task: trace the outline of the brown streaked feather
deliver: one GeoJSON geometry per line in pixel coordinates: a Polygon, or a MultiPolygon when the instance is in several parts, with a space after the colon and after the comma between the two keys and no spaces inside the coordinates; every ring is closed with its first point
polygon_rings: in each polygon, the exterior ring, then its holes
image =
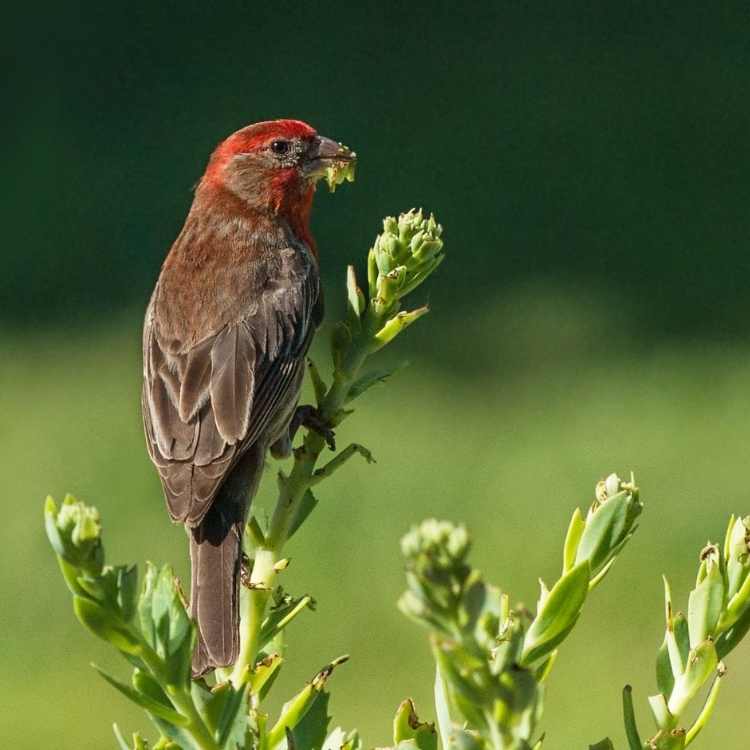
{"type": "Polygon", "coordinates": [[[263,433],[281,404],[297,398],[297,377],[316,324],[319,295],[317,268],[301,248],[282,248],[255,265],[261,268],[262,292],[250,307],[251,314],[223,327],[187,350],[172,338],[165,341],[154,308],[160,291],[158,285],[148,312],[144,333],[144,423],[150,453],[162,479],[172,520],[195,525],[203,518],[222,481],[242,455],[263,433]]]}
{"type": "Polygon", "coordinates": [[[189,352],[182,377],[179,394],[179,417],[184,422],[190,422],[207,400],[209,396],[209,387],[211,372],[211,349],[213,342],[211,338],[195,347],[189,352]]]}
{"type": "Polygon", "coordinates": [[[218,432],[227,444],[233,445],[247,436],[253,397],[256,362],[255,346],[247,327],[241,324],[226,326],[216,337],[211,350],[210,399],[218,432]]]}

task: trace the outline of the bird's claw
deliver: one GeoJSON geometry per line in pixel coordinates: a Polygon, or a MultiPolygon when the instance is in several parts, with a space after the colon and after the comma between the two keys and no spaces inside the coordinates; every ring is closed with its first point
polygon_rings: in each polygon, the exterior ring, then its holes
{"type": "Polygon", "coordinates": [[[290,435],[292,439],[298,428],[303,426],[315,432],[323,437],[328,447],[331,451],[335,451],[336,447],[335,438],[335,433],[329,421],[324,418],[316,407],[309,405],[297,406],[290,428],[290,435]]]}
{"type": "Polygon", "coordinates": [[[241,556],[240,569],[240,579],[241,585],[248,589],[252,588],[251,580],[252,568],[252,561],[244,552],[241,556]]]}

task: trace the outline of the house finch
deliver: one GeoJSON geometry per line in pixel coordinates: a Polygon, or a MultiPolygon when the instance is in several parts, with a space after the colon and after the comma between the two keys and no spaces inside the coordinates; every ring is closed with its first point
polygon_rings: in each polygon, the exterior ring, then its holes
{"type": "Polygon", "coordinates": [[[191,580],[191,615],[197,623],[199,639],[192,665],[196,674],[235,662],[238,651],[238,602],[243,529],[249,504],[258,486],[267,450],[288,456],[291,445],[290,427],[300,393],[305,356],[323,313],[317,250],[308,225],[316,181],[332,166],[354,159],[354,154],[301,121],[281,120],[252,124],[232,134],[216,148],[198,185],[190,212],[164,263],[145,316],[142,407],[149,454],[159,473],[171,519],[185,524],[190,538],[191,580]]]}

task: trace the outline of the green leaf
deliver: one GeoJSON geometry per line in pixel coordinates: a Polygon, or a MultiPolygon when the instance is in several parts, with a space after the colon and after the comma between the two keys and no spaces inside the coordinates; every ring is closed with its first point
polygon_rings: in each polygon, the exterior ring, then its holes
{"type": "Polygon", "coordinates": [[[155,725],[160,733],[176,744],[178,750],[204,750],[204,747],[196,741],[193,737],[185,728],[176,726],[150,713],[149,717],[155,725]]]}
{"type": "Polygon", "coordinates": [[[706,576],[689,595],[688,612],[688,622],[690,642],[691,647],[695,647],[709,637],[713,637],[715,629],[721,615],[724,603],[724,580],[718,564],[709,563],[707,567],[706,576]]]}
{"type": "Polygon", "coordinates": [[[481,717],[481,708],[487,700],[491,700],[492,696],[483,691],[476,681],[480,673],[481,663],[478,659],[468,654],[459,646],[455,643],[433,639],[433,654],[446,685],[449,689],[453,704],[460,708],[463,713],[468,706],[472,717],[477,713],[481,717]],[[458,697],[465,699],[465,703],[458,704],[458,697]]]}
{"type": "Polygon", "coordinates": [[[172,705],[159,683],[148,673],[136,667],[133,673],[131,680],[134,688],[141,694],[153,701],[161,704],[167,708],[171,709],[172,705]]]}
{"type": "Polygon", "coordinates": [[[290,526],[290,530],[287,537],[288,541],[294,534],[301,526],[316,507],[319,501],[309,487],[305,492],[301,500],[296,514],[290,526]]]}
{"type": "Polygon", "coordinates": [[[694,648],[690,653],[685,673],[676,679],[675,686],[669,699],[668,706],[670,713],[675,716],[680,716],[689,702],[707,681],[718,666],[718,658],[713,641],[707,640],[694,648]]]}
{"type": "Polygon", "coordinates": [[[177,727],[182,727],[186,726],[190,723],[188,719],[173,709],[165,706],[160,702],[151,699],[150,697],[139,692],[130,686],[120,682],[93,663],[92,665],[105,680],[133,702],[145,709],[150,713],[177,727]]]}
{"type": "Polygon", "coordinates": [[[145,572],[143,581],[142,588],[137,607],[139,618],[141,631],[146,641],[151,648],[155,650],[157,643],[156,628],[152,612],[152,599],[158,576],[157,568],[151,562],[146,562],[145,572]]]}
{"type": "Polygon", "coordinates": [[[666,636],[657,654],[656,665],[656,674],[657,686],[660,693],[667,696],[670,694],[674,685],[674,676],[672,670],[666,636]]]}
{"type": "Polygon", "coordinates": [[[629,491],[622,491],[609,498],[590,513],[586,521],[586,527],[582,534],[575,559],[577,565],[588,560],[594,575],[605,564],[631,530],[634,519],[640,512],[641,505],[629,491]]]}
{"type": "Polygon", "coordinates": [[[612,742],[609,738],[607,738],[599,742],[594,745],[589,745],[589,750],[615,750],[614,746],[612,742]]]}
{"type": "Polygon", "coordinates": [[[404,330],[410,326],[423,316],[429,312],[429,307],[426,305],[408,312],[404,311],[398,313],[387,321],[379,331],[375,335],[373,343],[374,350],[378,350],[389,343],[404,330]]]}
{"type": "Polygon", "coordinates": [[[277,676],[284,659],[278,654],[271,654],[257,661],[249,676],[250,689],[252,693],[259,696],[260,700],[263,700],[268,690],[277,676]]]}
{"type": "Polygon", "coordinates": [[[191,658],[195,640],[195,628],[186,611],[176,579],[170,566],[164,566],[158,570],[151,564],[147,563],[142,592],[137,606],[142,632],[147,642],[164,662],[167,680],[172,684],[186,686],[189,679],[191,658]]]}
{"type": "Polygon", "coordinates": [[[353,265],[347,266],[347,279],[346,283],[347,291],[347,318],[355,333],[361,330],[360,318],[361,314],[364,309],[364,298],[357,284],[356,274],[353,265]]]}
{"type": "Polygon", "coordinates": [[[132,750],[122,735],[118,726],[115,722],[113,725],[113,732],[117,741],[120,750],[132,750]]]}
{"type": "Polygon", "coordinates": [[[330,694],[324,690],[292,732],[297,747],[306,750],[321,750],[325,742],[331,717],[328,712],[330,694]]]}
{"type": "Polygon", "coordinates": [[[637,726],[632,696],[632,686],[626,685],[623,690],[622,697],[624,722],[626,735],[630,750],[642,750],[643,745],[641,741],[637,726]]]}
{"type": "Polygon", "coordinates": [[[435,675],[434,692],[436,716],[440,736],[441,746],[446,749],[449,745],[449,738],[453,730],[453,722],[451,717],[445,685],[438,665],[436,665],[435,675]]]}
{"type": "Polygon", "coordinates": [[[211,697],[203,704],[203,713],[209,726],[213,729],[214,736],[219,745],[228,749],[242,746],[247,729],[248,719],[248,714],[246,710],[248,690],[247,683],[237,691],[229,681],[216,685],[211,691],[211,697]]]}
{"type": "Polygon", "coordinates": [[[315,610],[315,603],[311,596],[294,597],[282,592],[280,600],[274,603],[262,624],[258,639],[259,649],[263,649],[269,643],[293,620],[305,609],[315,610]]]}
{"type": "Polygon", "coordinates": [[[135,613],[138,595],[138,579],[137,566],[133,565],[129,566],[117,566],[116,570],[117,580],[117,601],[124,620],[128,622],[132,619],[135,613]]]}
{"type": "Polygon", "coordinates": [[[574,566],[579,543],[586,525],[580,509],[576,508],[571,519],[567,532],[564,547],[563,573],[570,571],[574,566]]]}
{"type": "Polygon", "coordinates": [[[280,746],[286,735],[286,728],[293,731],[320,696],[325,687],[327,681],[335,667],[346,661],[349,657],[343,656],[333,661],[325,667],[296,695],[283,705],[278,719],[268,734],[268,747],[272,750],[280,746]]]}
{"type": "Polygon", "coordinates": [[[391,376],[406,366],[406,363],[392,367],[369,371],[364,374],[350,386],[345,403],[349,403],[374,386],[385,383],[391,376]]]}
{"type": "Polygon", "coordinates": [[[393,741],[397,744],[405,740],[413,740],[415,747],[419,750],[437,750],[437,734],[433,724],[420,722],[417,715],[412,701],[408,699],[400,704],[395,715],[393,725],[393,741]]]}
{"type": "Polygon", "coordinates": [[[362,742],[357,731],[346,732],[338,726],[329,734],[320,750],[362,750],[362,742]]]}
{"type": "Polygon", "coordinates": [[[690,650],[690,639],[688,622],[683,613],[679,611],[674,617],[672,623],[672,629],[674,637],[674,643],[676,647],[681,667],[680,671],[684,671],[684,667],[687,663],[690,650]]]}
{"type": "Polygon", "coordinates": [[[659,694],[647,697],[649,704],[656,726],[662,728],[667,728],[674,725],[673,717],[668,707],[666,697],[660,693],[659,694]]]}
{"type": "Polygon", "coordinates": [[[716,644],[717,653],[720,659],[724,658],[739,644],[750,630],[750,606],[733,625],[717,639],[716,644]]]}
{"type": "Polygon", "coordinates": [[[721,664],[717,675],[707,696],[701,711],[686,735],[685,747],[692,743],[705,726],[712,714],[714,710],[722,680],[725,672],[721,664]]]}
{"type": "Polygon", "coordinates": [[[538,659],[549,654],[570,631],[575,624],[587,595],[591,569],[586,559],[557,581],[549,593],[542,609],[536,616],[525,636],[523,653],[521,660],[522,665],[528,666],[538,659]]]}
{"type": "Polygon", "coordinates": [[[74,612],[81,623],[97,636],[107,641],[123,652],[136,656],[142,653],[142,645],[139,641],[136,634],[115,614],[109,611],[94,601],[80,596],[73,596],[73,603],[74,612]]]}

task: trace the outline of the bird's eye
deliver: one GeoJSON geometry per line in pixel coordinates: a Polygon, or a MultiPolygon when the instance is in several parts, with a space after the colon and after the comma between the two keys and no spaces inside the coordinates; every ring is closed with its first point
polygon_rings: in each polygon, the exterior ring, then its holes
{"type": "Polygon", "coordinates": [[[274,153],[278,155],[282,155],[288,153],[290,146],[289,141],[283,140],[276,140],[271,143],[271,149],[274,153]]]}

